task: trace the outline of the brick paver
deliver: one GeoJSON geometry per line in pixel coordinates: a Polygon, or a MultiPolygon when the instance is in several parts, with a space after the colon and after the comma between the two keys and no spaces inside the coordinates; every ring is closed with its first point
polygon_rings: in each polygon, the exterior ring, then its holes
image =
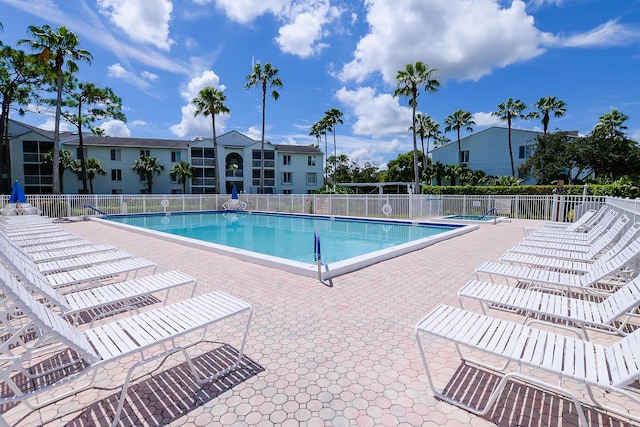
{"type": "MultiPolygon", "coordinates": [[[[89,221],[63,222],[62,227],[96,243],[110,243],[118,248],[156,261],[159,271],[178,269],[199,279],[196,294],[220,290],[252,303],[255,313],[241,371],[204,386],[197,386],[179,356],[149,375],[139,374],[129,392],[121,425],[301,425],[312,426],[481,425],[575,424],[577,418],[561,397],[531,388],[514,387],[489,415],[479,417],[432,397],[413,334],[416,322],[439,303],[457,304],[456,292],[474,273],[474,267],[484,261],[494,260],[524,237],[522,227],[535,222],[515,220],[511,223],[483,224],[477,231],[333,279],[328,287],[312,279],[89,221]]],[[[100,389],[90,389],[38,411],[29,411],[23,404],[11,409],[5,416],[14,425],[63,425],[82,426],[104,423],[115,407],[125,369],[136,360],[128,358],[112,366],[99,380],[100,389]]],[[[435,340],[427,350],[439,360],[435,380],[441,386],[449,382],[461,363],[454,347],[435,340]]],[[[203,346],[203,366],[218,356],[221,343],[237,347],[242,335],[239,320],[220,324],[214,342],[203,346]]],[[[188,297],[186,291],[172,295],[173,299],[188,297]]],[[[584,402],[588,400],[585,391],[576,385],[584,402]]],[[[498,316],[511,316],[502,312],[492,313],[498,316]]]]}

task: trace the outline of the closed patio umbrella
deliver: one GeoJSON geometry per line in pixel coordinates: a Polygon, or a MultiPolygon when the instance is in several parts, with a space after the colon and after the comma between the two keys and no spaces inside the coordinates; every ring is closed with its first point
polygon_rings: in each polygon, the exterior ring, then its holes
{"type": "Polygon", "coordinates": [[[25,194],[21,186],[17,180],[16,180],[14,184],[10,195],[9,202],[14,204],[19,203],[26,203],[27,199],[25,194]]]}

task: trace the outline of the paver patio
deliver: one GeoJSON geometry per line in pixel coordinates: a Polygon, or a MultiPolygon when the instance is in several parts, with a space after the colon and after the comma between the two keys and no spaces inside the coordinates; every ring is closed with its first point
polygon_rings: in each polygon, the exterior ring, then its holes
{"type": "MultiPolygon", "coordinates": [[[[60,226],[95,243],[108,243],[135,255],[148,258],[158,263],[158,271],[177,269],[198,278],[197,294],[219,289],[253,304],[255,312],[242,369],[201,388],[196,384],[178,356],[151,375],[139,375],[129,392],[121,425],[285,425],[329,426],[532,425],[576,425],[575,412],[562,396],[515,383],[505,391],[501,400],[491,412],[481,418],[432,397],[413,334],[416,322],[439,303],[457,305],[456,292],[474,273],[474,267],[484,261],[497,259],[510,246],[523,240],[522,226],[539,224],[532,221],[515,220],[511,223],[483,224],[476,231],[333,279],[331,288],[315,280],[93,222],[73,221],[60,226]]],[[[4,414],[11,425],[67,425],[74,426],[105,425],[114,408],[126,369],[135,360],[129,357],[99,376],[99,388],[90,389],[34,412],[20,404],[4,414]]],[[[458,393],[465,394],[474,383],[494,381],[494,375],[461,364],[454,346],[434,339],[428,351],[441,361],[435,377],[439,384],[463,384],[458,393]]],[[[221,324],[214,343],[203,346],[199,366],[226,362],[235,352],[243,331],[232,321],[221,324]]],[[[588,414],[595,424],[630,425],[625,421],[589,409],[588,414]]],[[[587,394],[576,384],[580,399],[588,403],[587,394]]],[[[508,318],[515,315],[496,311],[489,314],[508,318]]],[[[186,294],[174,294],[174,298],[188,298],[186,294]]]]}

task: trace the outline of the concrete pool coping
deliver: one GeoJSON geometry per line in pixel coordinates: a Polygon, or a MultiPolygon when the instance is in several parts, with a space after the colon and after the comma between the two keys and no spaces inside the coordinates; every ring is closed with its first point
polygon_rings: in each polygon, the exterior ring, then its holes
{"type": "MultiPolygon", "coordinates": [[[[425,221],[418,221],[376,218],[334,216],[305,214],[297,216],[338,219],[359,220],[411,225],[425,225],[442,226],[449,225],[456,228],[427,237],[411,241],[340,261],[319,265],[315,263],[305,263],[214,243],[126,224],[116,222],[92,216],[91,220],[130,231],[189,246],[228,256],[245,261],[324,281],[351,272],[427,247],[436,243],[462,235],[478,229],[479,225],[425,221]]],[[[206,212],[174,212],[171,214],[183,214],[204,213],[206,212]]],[[[267,212],[253,212],[258,213],[275,214],[267,212]]]]}

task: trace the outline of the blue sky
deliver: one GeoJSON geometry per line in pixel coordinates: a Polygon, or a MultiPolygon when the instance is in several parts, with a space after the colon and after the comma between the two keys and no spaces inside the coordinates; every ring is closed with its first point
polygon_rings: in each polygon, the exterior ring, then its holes
{"type": "MultiPolygon", "coordinates": [[[[81,46],[94,54],[92,64],[80,64],[79,80],[112,88],[122,99],[127,123],[109,121],[101,124],[108,135],[180,139],[211,136],[210,119],[195,117],[190,102],[205,85],[224,90],[231,115],[217,118],[217,134],[235,129],[260,140],[261,122],[261,92],[257,89],[242,89],[253,63],[272,63],[284,85],[278,101],[267,100],[265,134],[270,142],[306,145],[317,141],[308,135],[310,126],[334,106],[344,112],[344,124],[337,127],[337,150],[360,164],[369,160],[383,167],[388,160],[411,150],[411,112],[405,99],[392,97],[396,73],[408,62],[423,61],[433,68],[441,82],[440,90],[432,94],[422,93],[418,99],[418,110],[441,122],[458,108],[474,114],[476,131],[502,123],[489,114],[510,96],[530,105],[542,97],[555,96],[567,103],[567,115],[551,119],[550,129],[575,130],[588,134],[601,116],[615,108],[630,116],[627,134],[640,141],[640,0],[375,0],[338,2],[329,0],[0,0],[1,41],[16,48],[16,40],[28,38],[28,25],[66,26],[80,36],[81,46]]],[[[51,114],[29,114],[20,120],[53,130],[51,114]]],[[[516,121],[514,128],[541,129],[540,121],[516,121]]]]}

